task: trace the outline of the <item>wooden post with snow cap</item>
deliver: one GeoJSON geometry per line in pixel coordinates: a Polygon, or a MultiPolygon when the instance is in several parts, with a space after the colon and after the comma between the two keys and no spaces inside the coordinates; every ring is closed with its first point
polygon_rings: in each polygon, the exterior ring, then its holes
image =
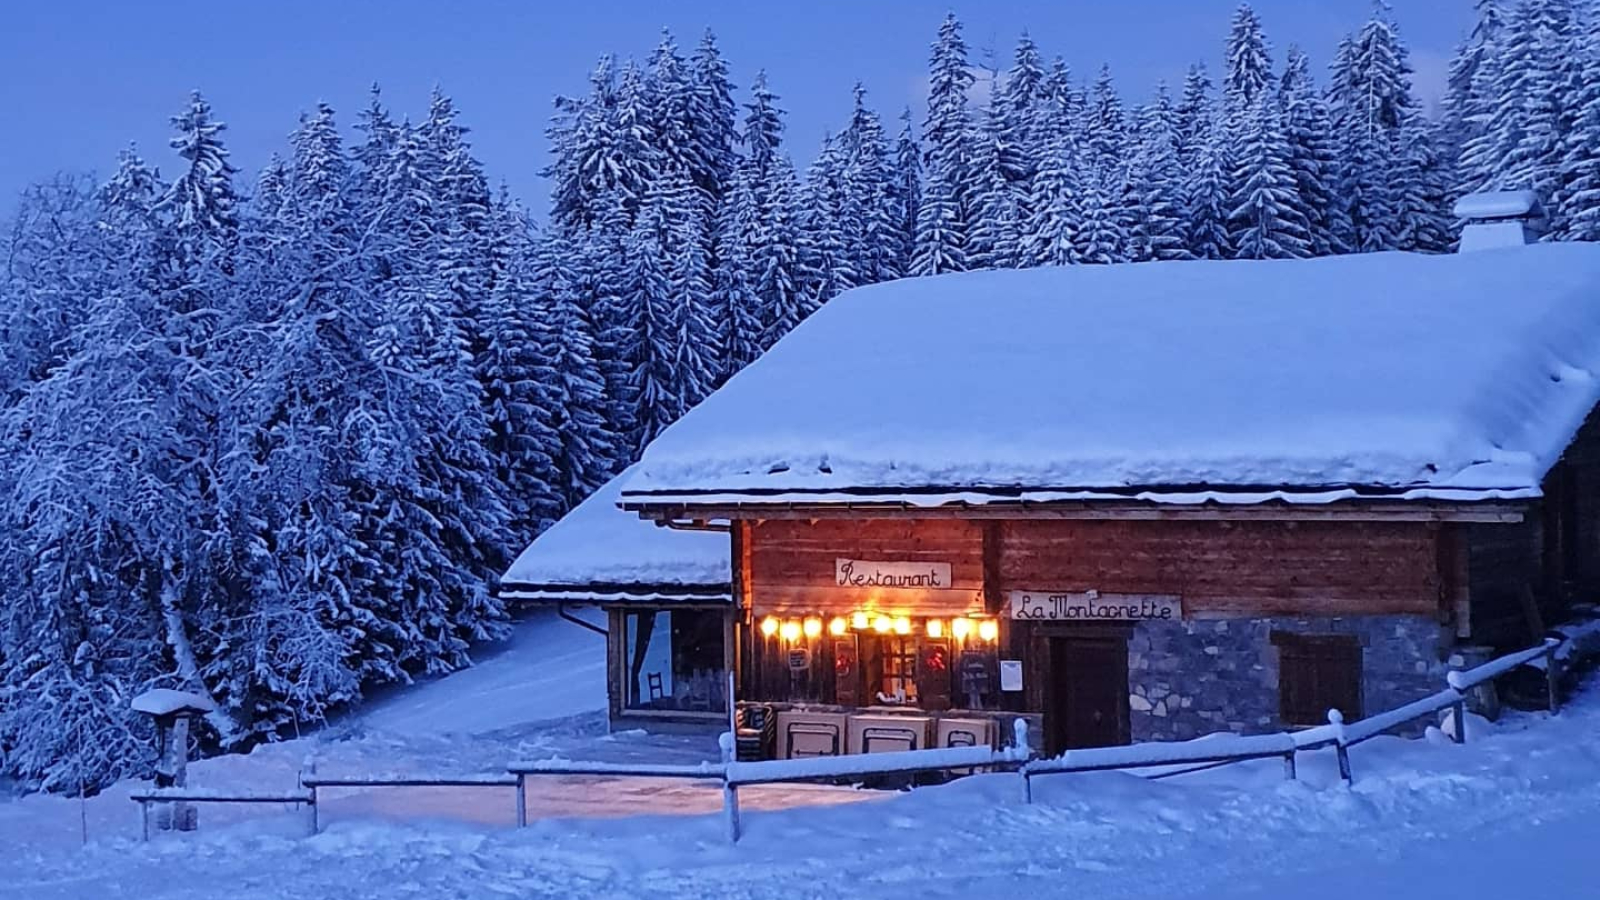
{"type": "MultiPolygon", "coordinates": [[[[151,716],[157,729],[158,753],[154,782],[157,788],[182,788],[186,786],[188,751],[189,721],[192,716],[205,714],[215,710],[215,704],[207,698],[193,693],[167,688],[154,688],[134,697],[130,705],[133,710],[151,716]]],[[[157,810],[157,829],[162,830],[193,831],[197,824],[197,810],[191,805],[178,799],[157,810]]]]}
{"type": "Polygon", "coordinates": [[[1031,778],[1027,765],[1032,753],[1029,743],[1028,730],[1028,725],[1025,719],[1019,717],[1014,720],[1013,727],[1013,750],[1020,761],[1019,772],[1022,778],[1023,794],[1023,803],[1032,804],[1031,778]]]}
{"type": "Polygon", "coordinates": [[[1328,714],[1328,720],[1335,732],[1335,747],[1340,776],[1346,787],[1351,786],[1353,782],[1343,715],[1338,709],[1329,709],[1328,714]]]}
{"type": "Polygon", "coordinates": [[[1556,641],[1546,640],[1545,666],[1548,695],[1548,708],[1551,715],[1558,715],[1560,710],[1559,678],[1560,680],[1559,663],[1556,652],[1559,645],[1556,641]]]}
{"type": "MultiPolygon", "coordinates": [[[[730,843],[737,843],[741,835],[741,828],[737,786],[727,776],[725,768],[723,793],[724,805],[730,843]]],[[[736,739],[733,730],[720,734],[718,741],[721,753],[724,768],[735,760],[736,739]]]]}
{"type": "Polygon", "coordinates": [[[300,789],[309,791],[309,802],[305,803],[307,810],[307,823],[310,836],[315,836],[319,831],[318,801],[319,797],[317,789],[314,785],[308,788],[306,784],[307,779],[315,780],[317,763],[314,752],[307,754],[303,761],[301,770],[297,778],[300,789]]]}

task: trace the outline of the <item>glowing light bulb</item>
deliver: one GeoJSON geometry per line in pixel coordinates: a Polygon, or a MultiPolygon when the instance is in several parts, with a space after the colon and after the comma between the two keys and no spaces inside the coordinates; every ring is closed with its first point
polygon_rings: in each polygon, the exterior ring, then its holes
{"type": "Polygon", "coordinates": [[[939,619],[929,619],[926,626],[928,637],[936,639],[944,637],[944,622],[939,619]]]}
{"type": "Polygon", "coordinates": [[[775,635],[779,631],[780,625],[779,621],[775,617],[769,616],[763,619],[760,624],[760,628],[763,635],[769,638],[775,635]]]}
{"type": "Polygon", "coordinates": [[[858,630],[864,630],[868,628],[870,624],[869,617],[867,613],[863,611],[857,611],[852,614],[851,621],[851,627],[858,630]]]}
{"type": "Polygon", "coordinates": [[[963,617],[955,619],[952,623],[952,630],[953,636],[959,640],[964,640],[971,632],[973,623],[971,619],[963,617]]]}
{"type": "Polygon", "coordinates": [[[805,636],[809,638],[814,638],[820,635],[823,630],[823,623],[821,619],[816,617],[809,617],[804,620],[803,629],[805,636]]]}
{"type": "Polygon", "coordinates": [[[896,617],[893,622],[893,626],[895,633],[902,635],[911,634],[912,626],[910,619],[906,617],[896,617]]]}
{"type": "Polygon", "coordinates": [[[841,636],[847,633],[848,627],[848,622],[842,617],[834,617],[829,624],[829,631],[832,636],[841,636]]]}
{"type": "Polygon", "coordinates": [[[887,616],[877,616],[872,623],[873,630],[879,633],[887,633],[893,629],[893,623],[887,616]]]}
{"type": "Polygon", "coordinates": [[[981,640],[988,642],[996,641],[998,637],[998,623],[993,620],[984,620],[978,623],[978,634],[981,640]]]}
{"type": "Polygon", "coordinates": [[[802,628],[800,622],[793,620],[783,622],[780,628],[780,636],[786,641],[792,642],[798,640],[802,632],[802,628]]]}

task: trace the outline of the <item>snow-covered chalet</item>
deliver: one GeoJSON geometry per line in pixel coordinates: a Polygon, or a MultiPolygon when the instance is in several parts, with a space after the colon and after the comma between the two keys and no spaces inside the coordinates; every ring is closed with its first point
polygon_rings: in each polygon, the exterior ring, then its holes
{"type": "MultiPolygon", "coordinates": [[[[564,587],[519,563],[507,576],[509,591],[610,605],[614,715],[655,714],[670,722],[727,722],[724,684],[731,671],[739,708],[763,710],[764,755],[799,756],[996,740],[998,721],[1023,714],[1039,721],[1046,750],[1321,724],[1332,707],[1354,719],[1438,691],[1447,667],[1533,643],[1574,597],[1600,590],[1600,245],[1519,243],[1527,232],[1504,224],[1532,211],[1520,196],[1499,196],[1462,212],[1502,236],[1463,243],[1484,249],[1442,256],[1384,253],[1305,260],[1153,263],[965,273],[879,284],[841,294],[663,434],[616,485],[572,515],[598,533],[653,520],[661,554],[718,552],[690,581],[729,578],[730,597],[705,601],[662,593],[660,558],[630,559],[631,548],[581,536],[562,553],[583,563],[564,587]]],[[[530,555],[560,551],[565,521],[535,543],[530,555]]]]}

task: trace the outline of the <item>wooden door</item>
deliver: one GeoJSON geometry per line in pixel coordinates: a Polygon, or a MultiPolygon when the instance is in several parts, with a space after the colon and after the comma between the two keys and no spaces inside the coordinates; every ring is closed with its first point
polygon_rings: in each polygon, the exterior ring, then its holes
{"type": "Polygon", "coordinates": [[[1045,714],[1046,750],[1052,756],[1071,748],[1121,745],[1129,742],[1128,681],[1127,645],[1125,640],[1101,637],[1056,637],[1050,639],[1048,693],[1045,714]]]}

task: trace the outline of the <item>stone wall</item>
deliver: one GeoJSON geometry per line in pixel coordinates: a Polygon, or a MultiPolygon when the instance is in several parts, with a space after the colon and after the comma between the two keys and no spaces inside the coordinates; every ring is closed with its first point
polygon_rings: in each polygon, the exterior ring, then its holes
{"type": "Polygon", "coordinates": [[[1272,631],[1351,634],[1358,636],[1363,648],[1363,701],[1367,713],[1381,712],[1444,689],[1447,664],[1442,658],[1439,625],[1423,616],[1375,616],[1321,619],[1273,618],[1212,619],[1140,622],[1129,643],[1131,729],[1133,741],[1184,740],[1211,732],[1264,733],[1287,727],[1279,721],[1277,648],[1269,641],[1272,631]]]}

